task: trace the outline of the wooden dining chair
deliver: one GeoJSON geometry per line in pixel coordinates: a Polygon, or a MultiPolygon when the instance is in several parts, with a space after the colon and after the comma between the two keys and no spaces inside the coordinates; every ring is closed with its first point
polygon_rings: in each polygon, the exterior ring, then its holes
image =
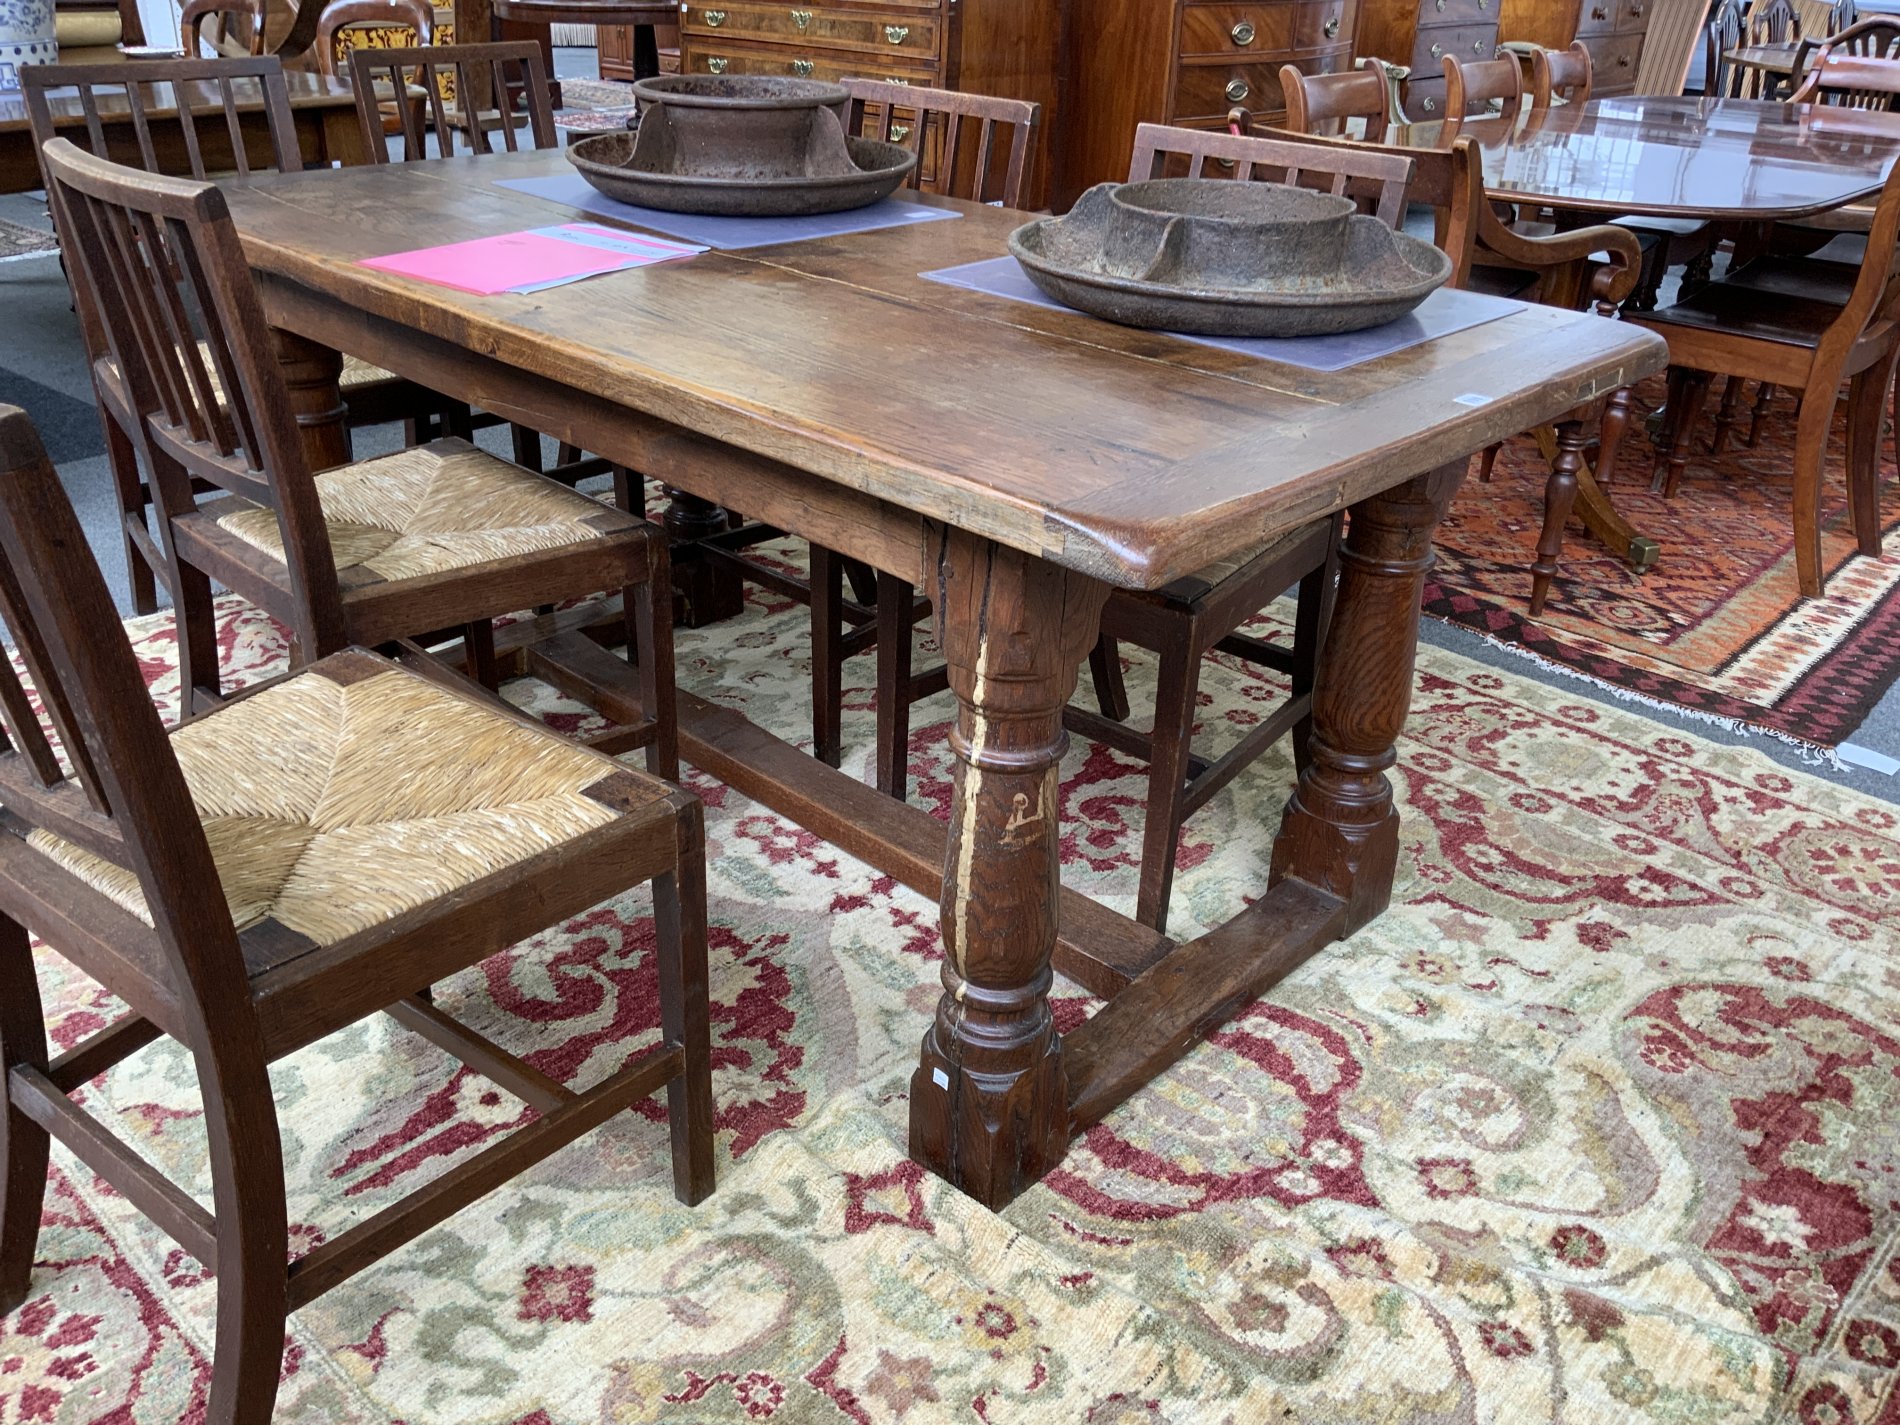
{"type": "Polygon", "coordinates": [[[0,798],[0,1236],[0,1316],[53,1283],[33,1272],[53,1139],[120,1193],[218,1279],[207,1425],[269,1425],[282,1366],[287,1316],[663,1087],[667,1093],[674,1195],[692,1205],[714,1190],[702,808],[691,795],[559,736],[420,656],[402,664],[362,649],[342,649],[165,732],[68,497],[24,414],[0,406],[0,618],[33,686],[0,657],[0,798]],[[282,1135],[267,1066],[382,1011],[539,1112],[537,1116],[384,1208],[345,1214],[329,1236],[291,1262],[282,1135]],[[573,1088],[450,1017],[430,987],[646,882],[651,883],[662,1039],[589,1087],[573,1088]],[[211,1207],[155,1169],[111,1122],[71,1097],[92,1079],[162,1037],[188,1051],[203,1099],[211,1207]],[[30,935],[125,1002],[130,1011],[57,1055],[50,1054],[30,935]]]}
{"type": "Polygon", "coordinates": [[[560,142],[554,123],[548,73],[538,43],[528,40],[393,48],[358,46],[350,51],[349,69],[365,143],[373,163],[390,162],[389,134],[373,97],[409,85],[424,95],[421,104],[397,106],[404,161],[454,156],[462,149],[481,156],[496,151],[495,135],[505,152],[559,148],[560,142]],[[436,152],[431,154],[428,139],[435,138],[436,152]]]}
{"type": "Polygon", "coordinates": [[[1283,128],[1291,133],[1344,135],[1351,120],[1363,121],[1359,136],[1371,142],[1381,142],[1386,134],[1390,104],[1389,84],[1377,67],[1338,74],[1308,75],[1294,65],[1281,65],[1280,76],[1286,111],[1283,128]]]}
{"type": "Polygon", "coordinates": [[[265,0],[187,0],[180,10],[179,25],[180,44],[187,57],[199,57],[207,45],[205,31],[208,26],[212,29],[209,45],[214,56],[226,58],[262,55],[265,51],[265,0]]]}
{"type": "MultiPolygon", "coordinates": [[[[1627,316],[1664,336],[1670,347],[1668,418],[1658,442],[1657,480],[1667,497],[1674,495],[1684,471],[1694,425],[1713,374],[1765,383],[1800,395],[1793,467],[1794,542],[1799,589],[1806,598],[1823,594],[1819,513],[1824,462],[1840,385],[1848,380],[1846,464],[1850,512],[1860,553],[1879,556],[1878,459],[1885,402],[1900,351],[1900,281],[1896,281],[1895,242],[1900,233],[1900,172],[1898,167],[1888,178],[1875,208],[1863,258],[1854,265],[1768,254],[1654,312],[1627,316]]],[[[1868,60],[1849,59],[1856,84],[1866,81],[1868,60]]]]}
{"type": "Polygon", "coordinates": [[[1535,107],[1548,109],[1556,99],[1568,104],[1584,104],[1590,100],[1593,81],[1593,70],[1590,52],[1582,42],[1573,42],[1567,50],[1559,51],[1538,47],[1532,50],[1532,99],[1535,107]]]}
{"type": "Polygon", "coordinates": [[[314,660],[349,644],[375,645],[464,626],[469,670],[492,687],[496,681],[491,620],[505,613],[605,592],[622,592],[630,651],[638,650],[642,721],[612,734],[616,747],[646,746],[649,769],[670,778],[678,775],[673,708],[670,577],[665,538],[654,526],[453,438],[315,474],[309,468],[261,306],[221,188],[122,169],[55,139],[43,151],[53,201],[103,325],[115,371],[98,386],[152,474],[160,549],[178,613],[180,679],[187,699],[215,704],[221,693],[211,586],[214,581],[258,605],[289,628],[301,656],[314,660]],[[194,479],[218,491],[201,503],[194,479]]]}
{"type": "MultiPolygon", "coordinates": [[[[318,16],[313,44],[319,73],[334,78],[347,74],[348,55],[357,48],[427,46],[433,41],[434,9],[426,0],[328,0],[318,16]]],[[[387,134],[399,133],[423,111],[427,99],[419,85],[406,81],[390,84],[380,82],[373,90],[381,125],[387,134]]],[[[358,95],[359,112],[365,99],[358,95]]]]}
{"type": "MultiPolygon", "coordinates": [[[[813,755],[835,767],[840,761],[844,662],[869,650],[882,638],[909,659],[908,626],[927,615],[930,607],[907,585],[813,544],[806,578],[750,553],[757,545],[783,536],[776,527],[735,516],[733,526],[695,541],[695,550],[746,580],[811,607],[813,755]]],[[[912,176],[919,186],[940,195],[1014,208],[1020,201],[1042,108],[1034,102],[849,78],[841,82],[851,97],[848,126],[854,135],[902,143],[929,157],[928,179],[912,176]]],[[[905,678],[911,693],[891,699],[907,708],[911,700],[946,686],[942,669],[918,679],[905,678]]],[[[896,676],[896,664],[879,660],[879,677],[896,676]]]]}
{"type": "Polygon", "coordinates": [[[1514,55],[1469,61],[1457,55],[1446,54],[1441,61],[1447,87],[1446,102],[1446,131],[1452,133],[1464,118],[1496,115],[1508,124],[1518,116],[1523,102],[1523,67],[1514,55]]]}
{"type": "MultiPolygon", "coordinates": [[[[153,172],[207,178],[229,173],[295,172],[304,166],[280,60],[272,56],[27,67],[22,73],[28,119],[37,149],[61,135],[111,160],[153,172]],[[83,127],[56,124],[48,94],[55,91],[76,97],[85,119],[83,127]],[[124,108],[136,116],[133,124],[104,129],[98,115],[108,107],[124,108]],[[155,110],[172,107],[176,115],[160,118],[155,110]]],[[[164,565],[147,520],[152,497],[135,459],[130,433],[105,422],[108,461],[120,505],[133,607],[140,614],[157,609],[156,572],[164,565]]],[[[352,428],[403,421],[414,439],[440,415],[444,399],[356,356],[345,355],[340,386],[352,428]]],[[[75,282],[75,304],[88,354],[94,366],[106,352],[98,325],[75,282]]]]}

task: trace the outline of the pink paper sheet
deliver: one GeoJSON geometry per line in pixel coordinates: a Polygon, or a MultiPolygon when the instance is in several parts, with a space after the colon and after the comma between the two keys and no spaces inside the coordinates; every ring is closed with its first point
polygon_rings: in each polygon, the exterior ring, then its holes
{"type": "Polygon", "coordinates": [[[539,291],[594,275],[688,257],[708,250],[704,247],[591,224],[568,224],[466,241],[363,260],[359,265],[480,295],[539,291]]]}

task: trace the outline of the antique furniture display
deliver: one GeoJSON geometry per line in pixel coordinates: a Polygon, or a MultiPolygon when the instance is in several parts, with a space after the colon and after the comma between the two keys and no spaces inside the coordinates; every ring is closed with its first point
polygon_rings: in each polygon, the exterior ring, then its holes
{"type": "MultiPolygon", "coordinates": [[[[349,52],[352,89],[360,96],[394,92],[398,85],[416,87],[424,96],[422,104],[399,106],[403,160],[413,162],[463,151],[486,155],[498,146],[506,152],[557,146],[549,82],[539,46],[530,41],[396,48],[356,47],[349,52]]],[[[373,163],[390,162],[389,137],[373,102],[358,104],[364,142],[373,163]]]]}
{"type": "Polygon", "coordinates": [[[1573,38],[1590,53],[1595,92],[1605,98],[1635,91],[1642,68],[1654,11],[1663,0],[1579,0],[1578,19],[1573,38]]]}
{"type": "Polygon", "coordinates": [[[187,0],[179,14],[179,42],[187,57],[198,57],[209,47],[212,54],[223,57],[264,54],[265,41],[265,0],[187,0]]]}
{"type": "Polygon", "coordinates": [[[1352,52],[1408,68],[1409,76],[1400,82],[1400,104],[1405,114],[1416,120],[1441,118],[1452,112],[1447,105],[1443,63],[1448,57],[1470,62],[1491,60],[1498,55],[1500,0],[1360,0],[1352,52]]]}
{"type": "MultiPolygon", "coordinates": [[[[284,1363],[285,1317],[661,1088],[666,1089],[675,1196],[692,1205],[714,1189],[702,809],[691,795],[562,738],[420,659],[407,665],[349,648],[257,687],[167,736],[64,490],[23,413],[0,407],[0,613],[72,771],[64,770],[10,661],[0,660],[0,697],[9,743],[0,760],[8,823],[0,833],[0,1064],[5,1100],[0,1156],[0,1313],[12,1313],[29,1297],[53,1139],[120,1192],[216,1277],[217,1317],[206,1420],[268,1425],[284,1363]],[[540,1113],[393,1203],[324,1237],[292,1261],[281,1131],[267,1066],[382,1010],[540,1113]],[[584,1090],[562,1083],[448,1015],[431,998],[433,984],[644,882],[652,885],[663,1040],[584,1090]],[[163,1036],[189,1049],[204,1099],[211,1189],[209,1210],[71,1096],[92,1078],[163,1036]],[[56,1056],[50,1053],[29,934],[113,992],[130,1010],[56,1056]]],[[[92,248],[104,235],[75,193],[77,243],[92,248]]]]}
{"type": "Polygon", "coordinates": [[[670,7],[667,20],[635,24],[595,21],[598,71],[601,79],[630,83],[654,73],[680,73],[680,40],[677,8],[670,7]]]}
{"type": "MultiPolygon", "coordinates": [[[[924,195],[899,199],[954,207],[961,217],[641,268],[527,296],[480,298],[359,267],[360,258],[560,221],[574,210],[495,186],[498,179],[560,173],[556,154],[439,160],[424,183],[384,166],[267,177],[227,194],[271,324],[323,344],[367,333],[395,369],[635,468],[929,590],[958,708],[950,827],[820,763],[726,709],[679,697],[681,752],[703,770],[942,903],[945,993],[909,1093],[913,1156],[983,1202],[1000,1207],[1059,1162],[1069,1142],[1218,1023],[1315,951],[1375,916],[1389,900],[1400,831],[1383,770],[1403,719],[1430,535],[1473,450],[1661,368],[1661,341],[1587,314],[1524,306],[1490,324],[1334,373],[1304,370],[1052,310],[1010,306],[918,275],[998,255],[1024,214],[924,195]],[[1112,587],[1156,589],[1347,506],[1354,507],[1334,615],[1315,675],[1311,759],[1278,838],[1272,880],[1235,922],[1183,946],[1058,886],[1060,718],[1112,587]],[[1111,1001],[1084,1025],[1058,1036],[1048,1002],[1051,964],[1111,1001]]],[[[611,708],[639,706],[628,666],[579,639],[539,651],[536,664],[611,708]]]]}
{"type": "Polygon", "coordinates": [[[1496,114],[1501,121],[1513,121],[1521,110],[1523,98],[1523,66],[1514,55],[1485,60],[1470,60],[1448,53],[1441,62],[1444,85],[1444,114],[1448,129],[1467,116],[1496,114]]]}
{"type": "Polygon", "coordinates": [[[1364,68],[1341,74],[1306,75],[1293,65],[1281,67],[1280,76],[1286,112],[1282,127],[1292,133],[1308,135],[1343,135],[1352,119],[1362,121],[1358,136],[1374,143],[1382,139],[1389,121],[1390,89],[1385,74],[1376,68],[1364,68]]]}

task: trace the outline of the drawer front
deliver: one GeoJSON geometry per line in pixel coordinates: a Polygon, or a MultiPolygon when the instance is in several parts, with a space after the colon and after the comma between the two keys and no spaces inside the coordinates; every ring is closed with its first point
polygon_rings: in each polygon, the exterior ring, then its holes
{"type": "Polygon", "coordinates": [[[1415,122],[1441,120],[1446,117],[1446,83],[1442,76],[1432,78],[1406,81],[1401,86],[1400,103],[1408,119],[1415,122]]]}
{"type": "Polygon", "coordinates": [[[1642,34],[1616,34],[1585,39],[1584,43],[1590,52],[1594,79],[1593,92],[1600,93],[1611,89],[1626,88],[1634,82],[1644,38],[1642,34]]]}
{"type": "Polygon", "coordinates": [[[1644,33],[1656,0],[1622,0],[1618,9],[1617,30],[1622,33],[1644,33]]]}
{"type": "Polygon", "coordinates": [[[1582,0],[1575,38],[1582,39],[1613,32],[1621,21],[1623,7],[1619,0],[1582,0]]]}
{"type": "Polygon", "coordinates": [[[1442,59],[1450,55],[1466,63],[1494,58],[1497,50],[1497,32],[1495,24],[1421,29],[1416,35],[1410,65],[1413,73],[1423,77],[1442,76],[1442,59]]]}
{"type": "Polygon", "coordinates": [[[1281,63],[1290,63],[1308,75],[1340,72],[1349,65],[1349,47],[1324,54],[1282,58],[1267,64],[1182,64],[1177,76],[1172,120],[1221,118],[1234,107],[1244,107],[1256,115],[1285,112],[1279,73],[1281,63]]]}
{"type": "Polygon", "coordinates": [[[1271,58],[1286,52],[1321,48],[1351,37],[1351,7],[1347,0],[1312,0],[1297,4],[1187,4],[1182,9],[1179,50],[1182,58],[1229,57],[1242,60],[1257,57],[1271,58]]]}
{"type": "Polygon", "coordinates": [[[1417,24],[1418,29],[1450,25],[1496,24],[1501,0],[1420,0],[1417,24]]]}
{"type": "Polygon", "coordinates": [[[909,57],[936,58],[938,29],[935,15],[750,4],[746,5],[682,6],[682,30],[711,42],[754,40],[909,57]]]}
{"type": "Polygon", "coordinates": [[[682,72],[689,74],[763,75],[781,77],[808,77],[832,82],[847,77],[871,78],[930,87],[938,83],[935,65],[894,63],[881,56],[862,55],[848,51],[826,51],[795,46],[752,43],[710,42],[689,32],[683,39],[682,72]]]}

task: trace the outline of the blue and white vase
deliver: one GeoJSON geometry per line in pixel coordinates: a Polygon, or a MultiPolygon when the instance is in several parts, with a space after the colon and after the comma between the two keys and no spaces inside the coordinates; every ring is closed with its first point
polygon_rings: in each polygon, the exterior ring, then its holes
{"type": "Polygon", "coordinates": [[[0,93],[17,92],[22,88],[20,69],[27,65],[53,62],[57,59],[54,0],[0,0],[0,93]]]}

